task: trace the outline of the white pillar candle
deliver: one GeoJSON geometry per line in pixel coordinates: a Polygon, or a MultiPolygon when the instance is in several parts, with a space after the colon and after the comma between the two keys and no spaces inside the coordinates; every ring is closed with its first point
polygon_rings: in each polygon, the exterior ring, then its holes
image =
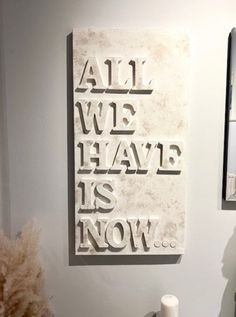
{"type": "Polygon", "coordinates": [[[179,302],[178,298],[172,295],[164,295],[161,299],[161,317],[178,317],[179,315],[179,302]]]}

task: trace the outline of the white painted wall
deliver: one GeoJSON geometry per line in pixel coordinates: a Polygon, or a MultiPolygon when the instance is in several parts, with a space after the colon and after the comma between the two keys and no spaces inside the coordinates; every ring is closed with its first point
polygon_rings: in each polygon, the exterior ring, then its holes
{"type": "MultiPolygon", "coordinates": [[[[2,190],[3,182],[3,175],[2,177],[3,169],[3,162],[2,155],[4,147],[3,142],[3,134],[2,119],[1,119],[0,130],[0,222],[2,225],[3,221],[3,188],[2,190]]],[[[3,108],[3,47],[2,34],[3,36],[2,27],[2,22],[1,9],[1,5],[0,8],[0,114],[2,114],[3,108]]],[[[2,118],[2,115],[0,115],[0,119],[1,117],[2,118]]]]}
{"type": "Polygon", "coordinates": [[[3,20],[2,3],[0,0],[0,223],[0,227],[4,227],[4,231],[9,234],[10,232],[10,211],[9,186],[8,163],[8,158],[7,125],[6,111],[5,80],[5,66],[4,57],[3,34],[4,36],[3,27],[3,20]]]}
{"type": "Polygon", "coordinates": [[[222,172],[227,36],[236,21],[236,2],[232,0],[200,0],[196,1],[178,0],[167,1],[155,0],[140,1],[134,0],[39,0],[3,0],[4,32],[5,105],[7,112],[7,125],[10,198],[10,210],[12,234],[18,231],[23,224],[33,217],[37,218],[42,230],[42,254],[47,276],[48,292],[53,295],[52,303],[55,308],[57,317],[151,317],[150,312],[158,310],[161,295],[168,293],[176,294],[180,298],[181,308],[181,317],[233,317],[234,295],[236,288],[236,211],[221,210],[221,188],[222,172]],[[68,255],[67,221],[68,217],[67,184],[67,120],[66,69],[66,37],[74,27],[150,27],[181,28],[188,32],[192,42],[192,57],[190,87],[188,151],[187,222],[187,240],[186,253],[178,264],[155,264],[160,261],[152,258],[152,265],[136,259],[136,264],[128,265],[68,266],[68,255]]]}

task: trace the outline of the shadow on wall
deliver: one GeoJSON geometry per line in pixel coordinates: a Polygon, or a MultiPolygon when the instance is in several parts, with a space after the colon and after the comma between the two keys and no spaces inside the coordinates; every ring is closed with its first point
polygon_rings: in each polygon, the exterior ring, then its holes
{"type": "Polygon", "coordinates": [[[225,249],[222,261],[223,266],[222,267],[222,273],[224,277],[228,280],[227,283],[223,296],[221,306],[221,310],[218,317],[227,317],[232,316],[236,317],[235,295],[236,289],[236,226],[233,233],[233,234],[229,240],[229,241],[225,249]]]}
{"type": "Polygon", "coordinates": [[[159,311],[158,313],[152,312],[151,312],[147,314],[143,317],[161,317],[159,311]]]}
{"type": "MultiPolygon", "coordinates": [[[[81,256],[75,255],[75,221],[74,208],[75,204],[74,193],[74,137],[73,124],[74,120],[73,115],[73,74],[72,51],[72,34],[67,35],[67,107],[67,133],[68,155],[68,230],[69,252],[69,265],[73,266],[76,265],[99,265],[140,264],[173,264],[180,263],[182,257],[178,255],[154,255],[144,256],[140,255],[124,256],[126,255],[119,256],[115,255],[103,256],[96,255],[90,256],[81,256]]],[[[150,314],[146,317],[152,317],[150,314]]]]}
{"type": "Polygon", "coordinates": [[[161,312],[160,311],[156,313],[155,312],[151,312],[145,315],[144,317],[161,317],[161,312]]]}

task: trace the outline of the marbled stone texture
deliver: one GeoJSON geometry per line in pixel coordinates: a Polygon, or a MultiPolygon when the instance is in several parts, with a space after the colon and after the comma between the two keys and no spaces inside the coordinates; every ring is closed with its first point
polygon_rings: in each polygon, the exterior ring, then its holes
{"type": "MultiPolygon", "coordinates": [[[[109,254],[180,254],[184,253],[185,219],[185,178],[186,162],[185,158],[186,146],[186,112],[187,100],[186,93],[189,52],[189,42],[187,36],[183,34],[154,29],[132,30],[79,29],[73,31],[73,66],[74,88],[74,129],[75,151],[75,216],[76,254],[109,254]],[[81,115],[81,100],[100,102],[125,102],[137,104],[135,115],[128,107],[121,110],[135,121],[135,130],[130,133],[110,133],[114,126],[114,106],[108,106],[105,127],[99,135],[94,128],[89,132],[84,132],[81,115]],[[90,171],[79,170],[84,159],[84,154],[78,144],[87,140],[93,142],[106,140],[107,144],[105,156],[107,160],[107,168],[101,172],[96,170],[98,162],[94,159],[89,161],[90,171]],[[96,194],[99,202],[106,204],[110,202],[107,198],[97,193],[84,192],[83,179],[101,184],[105,181],[112,184],[107,190],[114,196],[115,202],[113,208],[96,208],[96,194]],[[77,88],[82,86],[81,81],[85,81],[86,63],[90,57],[96,59],[105,90],[93,91],[97,83],[89,80],[85,84],[89,88],[84,91],[77,88]],[[132,147],[132,158],[137,168],[130,171],[124,163],[119,173],[112,170],[112,165],[119,160],[116,156],[121,141],[132,147]],[[104,62],[111,57],[121,58],[119,65],[119,78],[120,84],[127,88],[127,92],[115,91],[109,91],[109,84],[108,64],[104,62]],[[136,59],[144,60],[142,77],[144,85],[148,86],[151,80],[151,93],[147,93],[143,90],[131,91],[135,84],[132,66],[129,62],[136,59]],[[148,151],[146,144],[154,143],[155,149],[154,153],[146,171],[140,171],[140,159],[132,146],[137,142],[143,142],[143,156],[147,155],[148,151]],[[136,236],[132,237],[131,223],[127,219],[141,219],[141,222],[151,220],[158,222],[152,237],[149,226],[147,233],[151,235],[145,238],[138,230],[139,222],[134,223],[133,232],[136,236]],[[102,247],[98,247],[91,235],[87,230],[87,225],[82,226],[81,219],[89,219],[97,231],[102,247]],[[94,208],[80,208],[84,201],[88,201],[92,197],[94,208]],[[176,156],[179,163],[171,158],[172,154],[176,156]],[[113,219],[118,221],[114,228],[112,223],[113,219]],[[135,245],[134,239],[141,240],[135,245]],[[87,243],[82,243],[85,238],[87,243]],[[164,154],[164,148],[168,149],[164,154]]],[[[94,155],[100,150],[93,146],[91,151],[94,155]]],[[[95,71],[91,69],[89,73],[92,77],[95,71]]],[[[128,123],[124,118],[124,128],[128,123]]]]}

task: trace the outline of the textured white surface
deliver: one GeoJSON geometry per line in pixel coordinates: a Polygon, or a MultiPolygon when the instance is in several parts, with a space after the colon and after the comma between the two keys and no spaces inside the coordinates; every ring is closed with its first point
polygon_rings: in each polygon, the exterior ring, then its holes
{"type": "Polygon", "coordinates": [[[184,249],[185,209],[185,167],[186,97],[187,72],[189,49],[188,39],[186,35],[156,30],[103,30],[90,29],[86,30],[74,30],[73,35],[74,113],[75,153],[75,190],[76,254],[182,254],[184,249]],[[96,183],[110,182],[109,192],[114,197],[112,206],[109,211],[104,196],[94,197],[93,190],[96,183]],[[90,114],[93,109],[97,109],[100,104],[100,112],[97,112],[96,118],[101,116],[97,124],[98,128],[94,127],[94,117],[90,114]],[[140,229],[146,230],[148,226],[147,240],[144,244],[140,229]],[[102,210],[93,206],[95,198],[95,205],[104,204],[102,210]],[[107,58],[113,63],[109,73],[107,58]],[[126,121],[117,122],[121,116],[127,117],[126,121]],[[91,153],[97,157],[99,161],[91,160],[91,153]],[[95,225],[102,228],[99,236],[95,225]],[[116,74],[116,84],[111,86],[116,74]],[[131,62],[135,60],[135,67],[130,66],[131,62]],[[119,56],[121,63],[115,63],[119,56]],[[128,162],[128,168],[124,162],[125,158],[128,162]],[[122,108],[127,103],[129,108],[122,108]],[[128,219],[132,219],[133,226],[128,219]],[[94,143],[98,146],[95,150],[94,143]],[[119,226],[115,224],[117,219],[119,226]],[[137,243],[132,242],[135,238],[137,243]],[[97,235],[92,239],[93,234],[97,235]]]}

